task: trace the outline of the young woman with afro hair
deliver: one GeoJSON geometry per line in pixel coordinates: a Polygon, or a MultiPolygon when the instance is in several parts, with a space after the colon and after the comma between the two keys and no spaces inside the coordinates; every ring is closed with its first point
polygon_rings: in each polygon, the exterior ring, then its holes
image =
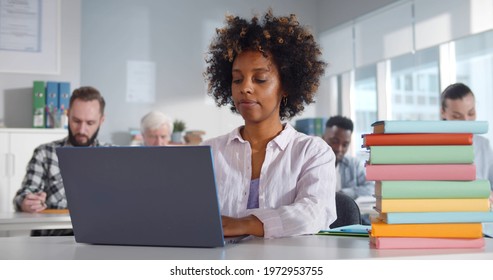
{"type": "Polygon", "coordinates": [[[218,30],[209,48],[205,76],[209,84],[209,94],[215,99],[217,106],[230,106],[232,111],[241,115],[244,120],[244,125],[225,135],[205,141],[204,144],[212,147],[224,236],[234,236],[246,234],[268,238],[317,233],[320,229],[327,229],[336,218],[335,201],[335,157],[329,146],[320,138],[299,133],[288,123],[282,123],[303,111],[305,105],[312,103],[326,64],[320,60],[321,52],[310,31],[299,24],[295,15],[275,17],[270,9],[261,18],[255,17],[249,20],[234,16],[226,16],[226,26],[218,30]]]}

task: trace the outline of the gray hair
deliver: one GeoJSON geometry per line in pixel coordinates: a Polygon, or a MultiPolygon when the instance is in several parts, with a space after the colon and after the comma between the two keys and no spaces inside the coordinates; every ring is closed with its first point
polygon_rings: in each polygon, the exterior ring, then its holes
{"type": "Polygon", "coordinates": [[[141,120],[141,133],[145,133],[145,131],[150,130],[159,129],[162,125],[167,125],[169,129],[169,133],[173,133],[173,123],[171,119],[164,114],[158,111],[151,111],[151,112],[145,115],[141,120]]]}

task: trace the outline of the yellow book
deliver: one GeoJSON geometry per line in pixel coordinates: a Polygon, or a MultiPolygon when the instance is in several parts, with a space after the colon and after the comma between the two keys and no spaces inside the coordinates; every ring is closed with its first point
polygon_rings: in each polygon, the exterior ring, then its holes
{"type": "Polygon", "coordinates": [[[381,213],[396,212],[474,212],[489,211],[490,207],[488,198],[477,198],[445,199],[382,199],[381,197],[377,197],[376,202],[376,210],[381,213]]]}
{"type": "Polygon", "coordinates": [[[462,223],[440,224],[389,224],[376,220],[372,220],[371,227],[371,236],[376,237],[407,237],[450,238],[482,238],[482,223],[462,223]]]}

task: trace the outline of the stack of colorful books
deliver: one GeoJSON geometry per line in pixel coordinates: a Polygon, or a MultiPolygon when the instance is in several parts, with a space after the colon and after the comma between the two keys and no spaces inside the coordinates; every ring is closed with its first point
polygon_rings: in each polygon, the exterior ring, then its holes
{"type": "Polygon", "coordinates": [[[420,248],[480,248],[484,246],[481,222],[493,222],[493,214],[489,207],[490,184],[488,180],[477,180],[474,162],[473,134],[487,133],[488,123],[480,121],[380,121],[373,124],[373,134],[363,135],[363,147],[368,147],[370,155],[366,167],[366,179],[376,181],[375,188],[376,205],[375,209],[380,215],[372,220],[370,241],[377,249],[420,248]]]}

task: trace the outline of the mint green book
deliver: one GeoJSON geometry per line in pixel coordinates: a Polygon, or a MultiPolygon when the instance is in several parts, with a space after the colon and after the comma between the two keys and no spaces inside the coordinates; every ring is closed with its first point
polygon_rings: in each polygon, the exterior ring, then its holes
{"type": "Polygon", "coordinates": [[[419,224],[442,223],[478,223],[493,222],[493,212],[486,211],[484,212],[402,212],[384,213],[380,213],[380,218],[388,224],[419,224]]]}
{"type": "Polygon", "coordinates": [[[370,152],[370,156],[369,163],[372,164],[469,164],[474,162],[474,151],[472,145],[445,145],[443,146],[372,146],[369,148],[370,152]]]}
{"type": "Polygon", "coordinates": [[[464,133],[483,134],[488,132],[488,121],[446,121],[442,120],[438,121],[416,121],[394,120],[386,120],[384,121],[378,121],[372,124],[374,134],[375,133],[464,133]]]}
{"type": "Polygon", "coordinates": [[[482,180],[466,181],[376,181],[375,186],[375,196],[385,199],[417,199],[421,198],[425,199],[442,198],[488,198],[490,194],[490,184],[489,180],[482,180]]]}

